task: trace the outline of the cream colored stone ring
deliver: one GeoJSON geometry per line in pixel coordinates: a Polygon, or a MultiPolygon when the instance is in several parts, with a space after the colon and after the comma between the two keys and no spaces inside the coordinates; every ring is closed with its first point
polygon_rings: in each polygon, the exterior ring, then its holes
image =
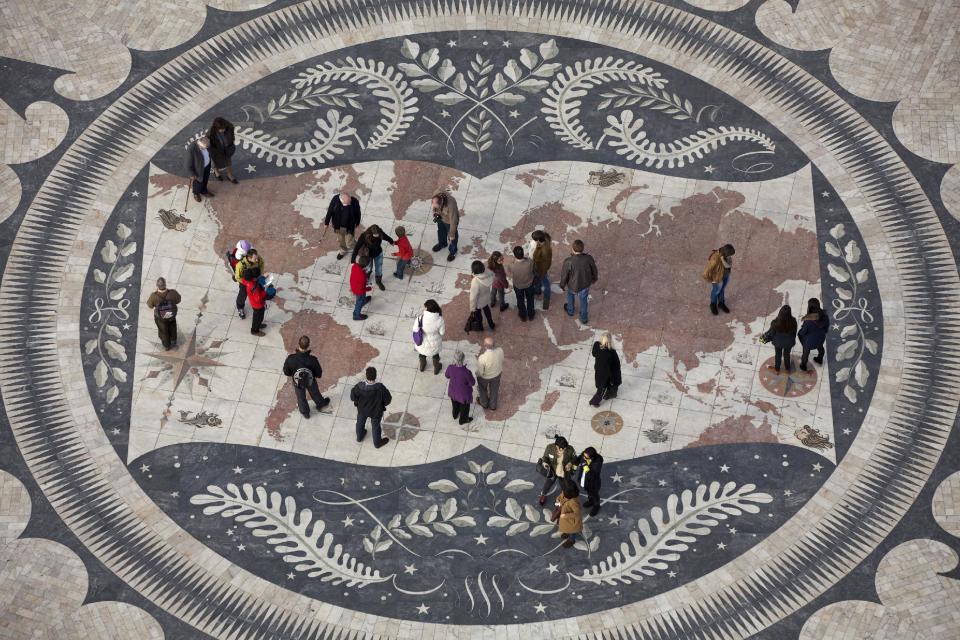
{"type": "Polygon", "coordinates": [[[958,388],[954,372],[960,359],[960,281],[947,240],[932,207],[910,170],[876,130],[828,87],[772,50],[700,17],[652,1],[631,2],[371,3],[306,2],[266,14],[208,40],[161,67],[118,99],[67,150],[30,206],[13,246],[0,289],[4,342],[0,386],[14,435],[31,473],[61,518],[95,557],[139,592],[175,617],[217,638],[420,637],[488,633],[481,627],[429,625],[350,612],[286,590],[232,565],[187,534],[147,497],[112,449],[93,408],[80,366],[79,316],[82,287],[97,240],[108,217],[131,180],[176,133],[227,96],[287,66],[350,45],[396,36],[444,30],[513,30],[599,42],[641,55],[699,77],[752,107],[800,147],[840,193],[860,230],[875,267],[885,310],[883,361],[872,403],[852,447],[820,491],[783,527],[746,553],[716,571],[669,592],[610,611],[552,622],[508,627],[511,635],[537,637],[605,634],[609,637],[746,637],[810,603],[874,550],[907,511],[934,467],[957,415],[958,388]]]}

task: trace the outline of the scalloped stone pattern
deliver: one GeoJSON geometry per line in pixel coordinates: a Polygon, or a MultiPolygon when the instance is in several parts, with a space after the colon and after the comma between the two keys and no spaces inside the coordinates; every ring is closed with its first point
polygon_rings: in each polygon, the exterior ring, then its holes
{"type": "MultiPolygon", "coordinates": [[[[958,632],[958,438],[960,311],[956,77],[957,8],[945,0],[743,2],[738,0],[483,2],[231,0],[156,5],[126,0],[105,8],[81,1],[51,12],[19,2],[5,9],[0,115],[7,126],[0,148],[0,319],[5,367],[0,368],[0,565],[11,588],[1,600],[3,637],[360,639],[513,636],[556,638],[808,638],[955,637],[958,632]],[[512,288],[491,332],[466,331],[472,263],[524,246],[538,228],[552,236],[551,306],[538,294],[534,318],[521,322],[512,288]],[[382,290],[373,281],[367,320],[353,321],[348,262],[324,223],[328,202],[342,190],[358,198],[364,228],[376,224],[390,237],[403,225],[418,260],[395,278],[394,247],[386,246],[382,290]],[[488,336],[507,352],[497,409],[481,407],[474,389],[468,424],[453,418],[445,375],[418,369],[411,328],[428,297],[444,310],[443,369],[462,351],[472,371],[488,336]],[[582,508],[582,525],[568,549],[551,515],[561,485],[545,486],[538,462],[557,436],[598,453],[599,504],[582,508]],[[811,376],[766,371],[773,347],[758,340],[783,303],[800,319],[815,296],[830,315],[825,361],[811,376]],[[194,202],[183,166],[185,149],[217,115],[237,125],[236,184],[211,178],[213,196],[194,202]],[[278,292],[267,308],[265,336],[250,334],[250,305],[241,319],[224,254],[243,238],[259,248],[278,292]],[[356,441],[352,389],[370,365],[394,395],[385,417],[386,447],[356,441]],[[280,366],[304,334],[323,365],[320,389],[332,402],[304,417],[280,366]],[[578,238],[600,265],[587,324],[565,312],[560,266],[578,238]],[[160,276],[181,294],[177,345],[164,351],[147,300],[160,276]],[[712,315],[702,270],[711,248],[736,245],[725,311],[712,315]],[[621,361],[622,385],[595,408],[592,345],[607,331],[621,361]],[[439,250],[429,200],[440,190],[456,198],[462,213],[457,251],[439,250]]],[[[583,504],[592,486],[573,474],[583,504]]]]}

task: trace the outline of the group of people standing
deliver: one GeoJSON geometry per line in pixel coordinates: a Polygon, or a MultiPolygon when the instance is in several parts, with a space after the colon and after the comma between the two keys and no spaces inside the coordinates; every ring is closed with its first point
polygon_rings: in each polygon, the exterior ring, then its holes
{"type": "Polygon", "coordinates": [[[536,469],[545,478],[538,500],[541,506],[545,504],[555,485],[559,484],[560,490],[555,499],[552,518],[558,525],[564,548],[574,547],[576,536],[582,532],[583,521],[582,508],[590,508],[590,517],[596,516],[601,506],[601,500],[599,494],[602,482],[601,477],[603,458],[594,447],[587,447],[579,455],[563,436],[556,435],[553,442],[546,447],[543,454],[536,464],[536,469]],[[587,500],[581,505],[579,498],[581,493],[587,493],[587,500]]]}

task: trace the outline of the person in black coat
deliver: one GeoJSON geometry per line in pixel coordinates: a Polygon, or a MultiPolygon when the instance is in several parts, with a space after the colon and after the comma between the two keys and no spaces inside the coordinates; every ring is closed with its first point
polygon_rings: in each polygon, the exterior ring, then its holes
{"type": "Polygon", "coordinates": [[[353,247],[355,230],[360,225],[361,213],[359,201],[344,190],[332,198],[324,221],[325,226],[333,225],[334,232],[338,235],[339,251],[336,259],[341,259],[353,247]]]}
{"type": "Polygon", "coordinates": [[[373,430],[373,440],[375,448],[380,448],[389,442],[389,438],[382,437],[381,426],[382,418],[386,408],[392,401],[392,397],[388,389],[381,383],[377,381],[377,370],[373,367],[367,367],[365,373],[365,381],[358,382],[351,390],[350,397],[357,409],[356,434],[358,443],[366,437],[366,422],[369,417],[371,421],[373,430]]]}
{"type": "Polygon", "coordinates": [[[602,483],[601,478],[603,459],[594,447],[588,447],[578,456],[579,474],[577,483],[583,492],[587,493],[588,499],[581,506],[591,509],[590,515],[595,517],[600,508],[601,501],[599,495],[600,488],[602,483]]]}
{"type": "Polygon", "coordinates": [[[770,328],[766,334],[767,339],[774,344],[775,356],[774,365],[767,367],[779,374],[781,367],[781,361],[785,360],[787,373],[792,370],[791,358],[790,353],[796,342],[797,326],[797,321],[792,315],[792,311],[790,305],[783,305],[779,311],[777,316],[772,322],[770,328]]]}
{"type": "Polygon", "coordinates": [[[214,193],[209,191],[207,187],[211,170],[210,142],[208,138],[202,137],[188,147],[185,163],[185,170],[190,177],[194,200],[201,202],[201,196],[214,197],[214,193]]]}
{"type": "Polygon", "coordinates": [[[798,335],[802,348],[802,355],[800,365],[800,370],[807,371],[808,358],[811,351],[816,349],[818,353],[814,360],[818,364],[822,364],[825,352],[824,345],[829,328],[829,319],[826,313],[821,307],[820,301],[814,297],[808,300],[807,314],[802,319],[802,323],[798,335]]]}
{"type": "Polygon", "coordinates": [[[622,383],[619,357],[612,344],[612,339],[609,333],[604,333],[598,341],[593,343],[592,354],[595,359],[595,383],[597,391],[590,401],[591,406],[599,406],[604,399],[616,397],[618,388],[622,383]]]}
{"type": "Polygon", "coordinates": [[[386,289],[382,281],[383,257],[382,241],[386,240],[391,245],[395,245],[395,240],[391,237],[384,233],[378,225],[372,225],[364,231],[357,241],[353,249],[351,256],[351,263],[356,261],[358,254],[363,255],[367,255],[374,268],[375,278],[377,285],[381,291],[386,289]]]}
{"type": "Polygon", "coordinates": [[[310,340],[308,336],[300,336],[297,351],[286,358],[283,367],[284,375],[290,377],[296,396],[299,411],[306,418],[310,418],[310,412],[306,397],[308,391],[314,402],[318,413],[324,407],[330,403],[330,398],[323,397],[319,389],[318,381],[322,376],[322,369],[318,359],[310,353],[310,340]]]}
{"type": "Polygon", "coordinates": [[[234,175],[232,165],[232,157],[236,151],[234,125],[222,117],[215,118],[207,136],[210,141],[210,150],[213,162],[213,175],[222,182],[224,171],[228,180],[234,184],[239,183],[234,175]]]}

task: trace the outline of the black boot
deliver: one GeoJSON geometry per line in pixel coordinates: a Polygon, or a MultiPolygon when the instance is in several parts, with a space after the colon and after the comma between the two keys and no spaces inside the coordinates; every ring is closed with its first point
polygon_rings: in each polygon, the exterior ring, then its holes
{"type": "Polygon", "coordinates": [[[442,365],[441,364],[439,355],[433,355],[433,366],[435,375],[439,374],[442,369],[442,365]]]}
{"type": "Polygon", "coordinates": [[[718,315],[719,313],[718,307],[716,303],[710,303],[710,309],[712,314],[714,315],[718,315]]]}
{"type": "Polygon", "coordinates": [[[375,279],[377,285],[381,291],[385,290],[385,287],[382,281],[382,276],[376,276],[375,279]]]}
{"type": "Polygon", "coordinates": [[[725,313],[730,313],[730,309],[726,306],[724,302],[719,302],[718,305],[719,309],[725,313]]]}
{"type": "Polygon", "coordinates": [[[427,362],[426,356],[419,354],[419,371],[423,372],[425,370],[427,362]]]}

